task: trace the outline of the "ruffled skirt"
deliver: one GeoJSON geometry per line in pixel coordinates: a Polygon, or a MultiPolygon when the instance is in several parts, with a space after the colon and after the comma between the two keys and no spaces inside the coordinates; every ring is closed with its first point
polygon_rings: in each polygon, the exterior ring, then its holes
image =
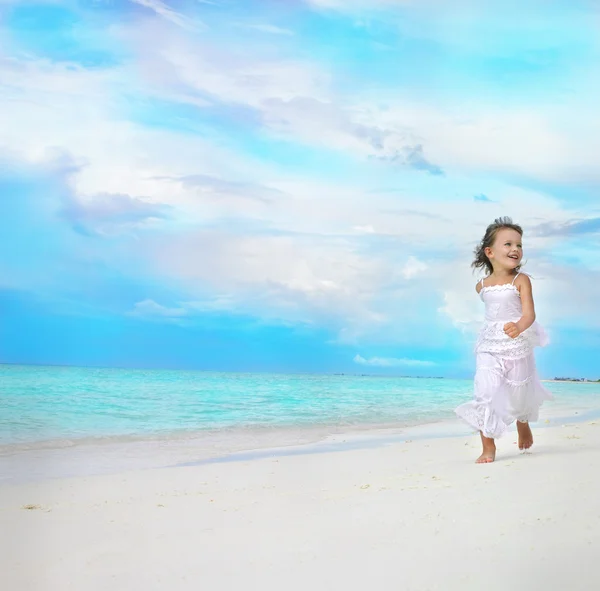
{"type": "Polygon", "coordinates": [[[484,436],[496,439],[503,435],[510,424],[517,420],[523,422],[532,422],[538,419],[540,407],[545,400],[551,400],[552,396],[543,386],[537,373],[533,351],[531,348],[527,355],[514,359],[483,351],[477,352],[477,366],[474,384],[474,399],[460,406],[455,410],[456,414],[475,430],[482,432],[484,436]]]}
{"type": "Polygon", "coordinates": [[[492,353],[506,359],[517,359],[528,356],[532,352],[535,347],[548,345],[549,340],[548,335],[540,324],[535,322],[526,330],[514,339],[508,336],[504,331],[504,327],[507,322],[506,320],[498,321],[486,322],[479,334],[475,348],[475,353],[492,353]]]}

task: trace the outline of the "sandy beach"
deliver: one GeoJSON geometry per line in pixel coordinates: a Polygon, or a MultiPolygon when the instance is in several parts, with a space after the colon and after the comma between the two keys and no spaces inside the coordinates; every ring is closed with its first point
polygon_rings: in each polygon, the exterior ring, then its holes
{"type": "Polygon", "coordinates": [[[537,429],[533,453],[520,454],[514,432],[500,442],[497,462],[489,465],[474,465],[478,449],[475,436],[403,439],[347,448],[347,441],[326,450],[292,448],[259,454],[256,458],[127,471],[106,475],[47,478],[0,487],[2,543],[0,565],[6,590],[27,591],[168,589],[355,590],[368,588],[413,590],[496,589],[594,589],[600,584],[595,563],[600,551],[600,421],[589,420],[537,429]]]}

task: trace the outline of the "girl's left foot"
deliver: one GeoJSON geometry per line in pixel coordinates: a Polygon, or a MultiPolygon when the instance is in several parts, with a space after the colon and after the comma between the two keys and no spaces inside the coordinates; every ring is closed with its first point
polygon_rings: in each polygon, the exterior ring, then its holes
{"type": "Polygon", "coordinates": [[[482,453],[476,461],[476,463],[480,464],[485,463],[490,463],[494,462],[496,450],[490,448],[485,450],[482,453]]]}
{"type": "Polygon", "coordinates": [[[526,421],[525,423],[517,421],[518,439],[518,445],[520,450],[526,450],[532,447],[533,443],[533,435],[529,425],[526,421]]]}

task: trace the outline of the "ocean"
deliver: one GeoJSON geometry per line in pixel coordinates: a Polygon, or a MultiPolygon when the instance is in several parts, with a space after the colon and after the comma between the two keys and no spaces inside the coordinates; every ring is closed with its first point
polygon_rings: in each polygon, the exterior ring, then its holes
{"type": "MultiPolygon", "coordinates": [[[[181,437],[213,432],[223,433],[257,429],[273,429],[277,430],[319,428],[323,431],[388,426],[400,427],[454,420],[453,408],[471,397],[472,380],[340,375],[296,375],[245,373],[218,373],[198,371],[122,369],[0,365],[0,446],[22,445],[31,446],[37,443],[66,442],[130,438],[136,439],[181,437]]],[[[588,415],[597,411],[600,398],[600,384],[559,382],[546,382],[556,400],[545,405],[541,413],[554,416],[588,415]]]]}

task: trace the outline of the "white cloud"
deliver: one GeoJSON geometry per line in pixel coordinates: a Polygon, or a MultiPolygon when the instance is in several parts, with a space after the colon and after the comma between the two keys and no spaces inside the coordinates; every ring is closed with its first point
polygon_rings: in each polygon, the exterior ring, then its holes
{"type": "Polygon", "coordinates": [[[474,332],[480,327],[483,316],[483,305],[477,305],[476,294],[473,286],[469,292],[466,288],[464,292],[454,291],[443,291],[443,297],[444,305],[437,310],[443,315],[446,315],[459,330],[474,332]]]}
{"type": "Polygon", "coordinates": [[[355,226],[352,228],[356,231],[360,233],[371,234],[375,234],[375,228],[370,224],[362,226],[361,225],[355,226]]]}
{"type": "Polygon", "coordinates": [[[151,299],[146,299],[135,304],[133,309],[130,313],[130,315],[148,318],[178,319],[188,315],[188,311],[184,308],[169,308],[161,305],[151,299]]]}
{"type": "Polygon", "coordinates": [[[212,45],[206,41],[173,34],[166,30],[142,27],[135,31],[121,29],[121,37],[135,40],[142,71],[155,90],[176,100],[217,101],[223,104],[239,104],[255,110],[266,131],[277,136],[362,156],[378,158],[392,166],[403,165],[434,173],[441,170],[463,172],[484,171],[524,175],[551,180],[577,179],[588,180],[600,178],[597,154],[589,126],[600,128],[595,122],[593,101],[585,105],[576,97],[562,106],[537,106],[533,108],[511,108],[494,104],[463,107],[446,102],[443,107],[433,105],[432,99],[413,104],[393,91],[377,88],[377,95],[358,89],[352,93],[339,94],[334,86],[331,73],[314,63],[278,58],[268,53],[240,51],[234,47],[226,49],[212,45]],[[147,41],[161,35],[160,50],[147,41]]]}
{"type": "Polygon", "coordinates": [[[364,107],[356,110],[356,122],[370,128],[379,128],[386,137],[386,153],[406,149],[407,142],[418,143],[419,139],[424,144],[426,158],[446,171],[468,175],[475,171],[516,174],[532,178],[553,181],[600,181],[600,162],[593,138],[600,132],[600,125],[593,116],[593,103],[584,104],[578,99],[568,106],[507,107],[482,103],[466,106],[434,106],[431,101],[414,104],[391,92],[379,91],[377,96],[366,93],[354,99],[364,107]],[[383,108],[376,107],[379,103],[387,106],[383,108]]]}
{"type": "Polygon", "coordinates": [[[143,251],[151,256],[157,269],[163,277],[168,277],[184,286],[191,297],[206,292],[232,294],[221,304],[229,305],[230,309],[271,320],[324,324],[334,327],[342,327],[348,322],[363,326],[381,323],[385,318],[373,308],[378,286],[386,282],[386,265],[381,261],[375,261],[351,251],[352,245],[338,239],[292,236],[235,235],[229,232],[215,230],[180,234],[161,240],[154,239],[142,245],[143,251]]]}
{"type": "Polygon", "coordinates": [[[388,358],[374,357],[367,359],[358,354],[353,359],[354,362],[361,365],[376,367],[430,367],[435,365],[435,363],[430,361],[402,358],[388,358]]]}
{"type": "Polygon", "coordinates": [[[207,40],[172,33],[159,27],[142,27],[136,30],[122,28],[119,34],[124,41],[132,44],[132,48],[138,52],[137,58],[147,81],[154,83],[158,91],[168,94],[179,84],[191,90],[226,103],[236,103],[259,108],[264,100],[271,99],[290,100],[299,96],[307,96],[322,100],[331,98],[330,73],[313,63],[304,60],[284,59],[272,51],[262,52],[257,48],[255,52],[245,48],[217,46],[207,40]],[[161,34],[161,46],[154,46],[148,39],[161,34]]]}
{"type": "Polygon", "coordinates": [[[416,275],[423,272],[428,269],[428,265],[419,260],[415,256],[410,256],[407,261],[403,268],[402,273],[406,279],[411,279],[416,275]]]}
{"type": "Polygon", "coordinates": [[[309,61],[285,59],[273,52],[257,49],[254,53],[234,46],[226,48],[216,46],[205,40],[178,35],[156,28],[142,27],[135,31],[122,29],[120,35],[137,49],[141,72],[154,92],[174,100],[199,102],[200,106],[212,102],[227,109],[235,105],[248,109],[247,116],[263,126],[263,131],[275,137],[346,152],[363,158],[374,157],[395,166],[407,166],[430,172],[440,172],[438,165],[430,162],[427,146],[423,146],[409,127],[386,129],[361,119],[362,107],[337,92],[333,86],[331,71],[309,61]],[[161,45],[156,47],[148,40],[161,36],[161,45]]]}
{"type": "MultiPolygon", "coordinates": [[[[167,99],[207,106],[215,103],[222,107],[237,105],[250,109],[267,132],[275,136],[346,152],[363,158],[376,157],[392,166],[399,164],[434,173],[441,170],[463,173],[486,171],[524,175],[551,180],[599,180],[600,168],[594,139],[600,132],[592,100],[585,105],[580,98],[567,99],[563,106],[541,105],[528,109],[517,109],[495,105],[436,107],[429,100],[413,104],[393,91],[377,88],[377,94],[359,90],[341,93],[335,88],[332,72],[310,61],[283,59],[272,51],[220,46],[155,23],[140,22],[134,29],[121,24],[110,29],[115,41],[129,44],[137,53],[137,63],[116,72],[72,73],[69,66],[47,73],[57,77],[58,84],[87,78],[100,91],[94,94],[81,85],[77,93],[95,98],[79,106],[78,111],[88,110],[89,118],[98,107],[110,110],[109,97],[113,94],[148,90],[167,99]],[[141,88],[131,88],[141,72],[146,82],[141,88]],[[161,44],[153,43],[160,36],[161,44]]],[[[161,0],[132,0],[167,18],[179,21],[186,18],[161,0]]],[[[368,3],[321,0],[322,4],[344,8],[368,3]]],[[[29,72],[24,73],[20,86],[28,84],[29,72]]],[[[404,3],[381,0],[379,6],[404,3]]],[[[41,70],[32,73],[33,79],[39,82],[41,70]]],[[[121,188],[104,189],[111,192],[126,192],[121,188]]],[[[278,28],[266,23],[249,26],[266,27],[278,28]]],[[[18,70],[25,63],[14,63],[18,70]]],[[[50,89],[50,81],[42,85],[50,89]]]]}
{"type": "Polygon", "coordinates": [[[148,227],[159,220],[167,218],[170,208],[161,204],[149,203],[142,199],[121,194],[98,194],[93,196],[77,197],[72,195],[66,196],[61,211],[62,217],[70,222],[76,230],[91,234],[112,235],[130,232],[138,228],[148,227]]]}
{"type": "Polygon", "coordinates": [[[435,174],[444,171],[467,173],[482,171],[525,175],[534,178],[552,180],[600,180],[600,168],[590,125],[600,134],[600,124],[595,123],[593,101],[582,104],[582,99],[575,98],[561,106],[510,107],[494,104],[463,107],[451,103],[435,106],[432,98],[415,104],[393,91],[378,88],[376,94],[358,89],[352,93],[340,94],[335,88],[331,73],[313,63],[287,60],[270,56],[217,48],[205,42],[165,34],[160,53],[148,51],[147,31],[142,30],[137,33],[141,62],[147,64],[148,77],[160,89],[182,84],[188,94],[199,93],[227,104],[235,103],[255,110],[265,130],[275,136],[349,153],[365,158],[375,157],[392,166],[404,165],[435,174]]]}
{"type": "Polygon", "coordinates": [[[245,160],[202,137],[160,129],[149,128],[124,120],[114,97],[137,92],[135,81],[126,68],[88,70],[74,65],[37,60],[1,59],[0,64],[0,78],[4,82],[0,92],[3,108],[0,112],[0,148],[9,149],[32,162],[46,162],[50,151],[65,151],[77,160],[81,171],[70,180],[78,193],[90,195],[101,193],[114,194],[145,195],[150,201],[179,205],[183,201],[193,201],[193,191],[174,188],[172,184],[156,177],[183,177],[190,174],[220,177],[237,169],[240,174],[259,175],[264,168],[259,163],[245,160]]]}

